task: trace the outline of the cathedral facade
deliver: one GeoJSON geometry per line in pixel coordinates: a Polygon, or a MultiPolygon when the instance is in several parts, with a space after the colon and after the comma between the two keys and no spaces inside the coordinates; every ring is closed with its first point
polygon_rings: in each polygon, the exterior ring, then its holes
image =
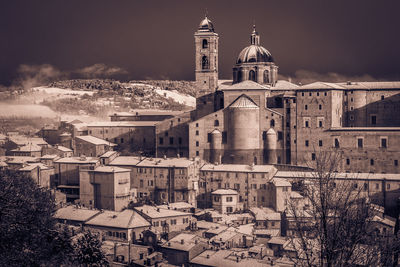
{"type": "Polygon", "coordinates": [[[338,153],[342,159],[337,171],[385,173],[399,173],[400,118],[396,115],[400,112],[400,82],[352,82],[338,83],[318,82],[300,86],[287,81],[278,80],[278,67],[275,63],[271,53],[261,45],[260,37],[254,26],[250,36],[250,44],[239,53],[232,70],[232,82],[218,82],[218,35],[210,19],[206,17],[200,24],[194,35],[195,43],[195,72],[196,82],[199,89],[195,110],[161,122],[156,127],[156,155],[199,157],[211,163],[258,164],[273,164],[282,168],[290,168],[294,166],[313,166],[319,153],[328,151],[338,153]]]}

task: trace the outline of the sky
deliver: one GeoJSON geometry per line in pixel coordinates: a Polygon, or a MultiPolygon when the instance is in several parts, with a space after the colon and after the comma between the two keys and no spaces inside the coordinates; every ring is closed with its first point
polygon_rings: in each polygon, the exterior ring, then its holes
{"type": "Polygon", "coordinates": [[[316,79],[331,81],[351,79],[366,80],[400,80],[400,1],[364,1],[278,0],[217,1],[169,0],[146,1],[124,0],[50,0],[31,1],[12,0],[0,2],[0,84],[9,85],[19,79],[38,76],[44,79],[81,78],[112,78],[124,80],[157,79],[194,80],[194,34],[206,12],[212,21],[219,36],[219,79],[232,79],[232,68],[240,51],[249,44],[254,20],[261,39],[261,45],[271,52],[282,78],[292,78],[305,81],[316,79]]]}

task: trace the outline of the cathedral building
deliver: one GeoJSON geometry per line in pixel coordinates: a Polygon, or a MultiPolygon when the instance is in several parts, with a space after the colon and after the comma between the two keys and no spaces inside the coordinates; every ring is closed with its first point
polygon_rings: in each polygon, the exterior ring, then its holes
{"type": "Polygon", "coordinates": [[[287,81],[278,80],[278,67],[275,63],[271,53],[261,45],[260,38],[254,25],[250,37],[250,44],[240,52],[233,66],[232,73],[233,80],[229,82],[218,82],[218,35],[211,20],[206,17],[200,24],[194,35],[195,41],[195,74],[198,91],[195,110],[165,120],[156,124],[156,156],[170,156],[199,157],[211,163],[262,165],[272,164],[281,168],[290,168],[294,166],[313,166],[320,151],[330,151],[340,153],[342,161],[337,171],[350,172],[399,173],[400,146],[400,119],[397,115],[400,111],[400,82],[351,82],[339,83],[317,82],[300,86],[287,81]]]}

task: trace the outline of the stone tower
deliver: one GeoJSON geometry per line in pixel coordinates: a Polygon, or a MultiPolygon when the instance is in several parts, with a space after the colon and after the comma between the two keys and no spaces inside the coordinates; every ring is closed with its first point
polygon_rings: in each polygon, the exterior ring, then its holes
{"type": "Polygon", "coordinates": [[[195,76],[197,84],[199,90],[198,95],[199,96],[215,92],[218,85],[218,34],[214,32],[214,27],[211,21],[206,17],[201,21],[198,30],[194,33],[195,43],[195,76]]]}

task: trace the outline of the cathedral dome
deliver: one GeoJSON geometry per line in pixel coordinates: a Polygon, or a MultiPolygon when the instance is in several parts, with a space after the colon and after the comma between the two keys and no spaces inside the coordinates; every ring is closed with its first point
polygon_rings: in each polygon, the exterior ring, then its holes
{"type": "Polygon", "coordinates": [[[260,37],[258,33],[255,28],[255,24],[253,27],[253,31],[250,38],[251,41],[251,45],[243,49],[240,53],[237,59],[237,64],[253,62],[273,62],[273,59],[271,53],[266,49],[260,45],[260,37]]]}
{"type": "Polygon", "coordinates": [[[273,59],[271,54],[268,50],[261,46],[257,45],[250,45],[242,50],[239,55],[237,59],[237,64],[253,62],[273,62],[273,59]]]}
{"type": "Polygon", "coordinates": [[[201,22],[199,26],[199,30],[202,31],[209,31],[214,32],[214,27],[212,22],[210,21],[206,16],[201,22]]]}

